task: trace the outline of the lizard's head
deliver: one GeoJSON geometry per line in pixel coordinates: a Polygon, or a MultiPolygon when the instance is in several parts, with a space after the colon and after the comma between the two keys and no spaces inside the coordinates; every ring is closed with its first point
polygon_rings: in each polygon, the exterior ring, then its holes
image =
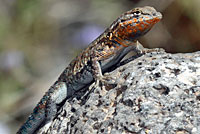
{"type": "Polygon", "coordinates": [[[119,37],[124,40],[134,40],[148,32],[152,27],[152,26],[158,22],[159,22],[162,17],[161,13],[156,11],[153,7],[146,6],[144,7],[135,8],[123,14],[113,23],[113,27],[110,28],[114,31],[113,34],[118,37],[119,37]]]}

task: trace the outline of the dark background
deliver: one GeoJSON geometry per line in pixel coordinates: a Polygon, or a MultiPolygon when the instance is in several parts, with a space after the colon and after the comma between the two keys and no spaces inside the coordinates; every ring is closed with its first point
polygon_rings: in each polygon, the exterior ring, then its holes
{"type": "Polygon", "coordinates": [[[167,52],[173,53],[192,52],[200,50],[200,1],[198,0],[0,0],[0,133],[7,134],[15,132],[27,117],[48,88],[52,85],[63,70],[74,57],[93,40],[120,15],[124,12],[135,7],[148,5],[154,7],[163,14],[163,19],[146,35],[140,39],[143,45],[150,48],[160,47],[164,48],[167,52]]]}

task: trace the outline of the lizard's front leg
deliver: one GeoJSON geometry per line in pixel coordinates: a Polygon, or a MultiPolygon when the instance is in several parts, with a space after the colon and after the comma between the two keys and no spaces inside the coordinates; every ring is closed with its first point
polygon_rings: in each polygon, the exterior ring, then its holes
{"type": "Polygon", "coordinates": [[[118,67],[122,65],[126,64],[131,61],[132,61],[137,58],[147,53],[156,52],[165,52],[165,50],[161,48],[155,48],[151,49],[145,48],[143,46],[139,41],[135,41],[131,46],[132,46],[131,49],[130,51],[129,49],[129,52],[132,51],[136,53],[136,55],[134,55],[123,61],[117,64],[116,67],[118,67]]]}
{"type": "Polygon", "coordinates": [[[143,46],[140,42],[136,40],[136,42],[135,40],[132,44],[132,46],[134,46],[132,51],[136,52],[137,55],[144,54],[148,53],[162,51],[166,51],[164,49],[160,48],[152,48],[154,49],[144,48],[143,46]]]}
{"type": "Polygon", "coordinates": [[[101,53],[97,52],[99,51],[94,52],[92,59],[91,57],[92,73],[94,78],[98,85],[100,81],[104,83],[113,84],[117,84],[111,80],[113,80],[113,78],[109,76],[103,76],[103,73],[101,72],[105,72],[111,68],[119,63],[123,58],[125,56],[131,51],[135,52],[137,54],[135,55],[140,55],[144,53],[143,51],[144,49],[142,45],[139,42],[136,41],[132,42],[128,42],[127,46],[129,47],[122,48],[118,50],[112,51],[114,50],[109,50],[101,51],[101,53]],[[108,57],[112,58],[106,64],[102,65],[100,63],[105,61],[109,58],[108,57]],[[115,56],[110,56],[113,55],[115,56]]]}
{"type": "Polygon", "coordinates": [[[96,82],[99,82],[100,79],[100,82],[103,78],[102,70],[99,62],[97,61],[99,60],[93,59],[92,62],[92,70],[93,76],[96,82]]]}
{"type": "Polygon", "coordinates": [[[97,85],[99,85],[99,82],[111,84],[116,84],[113,82],[111,82],[113,78],[108,76],[103,76],[102,71],[102,69],[99,61],[95,59],[93,59],[92,62],[92,71],[94,79],[97,85]]]}

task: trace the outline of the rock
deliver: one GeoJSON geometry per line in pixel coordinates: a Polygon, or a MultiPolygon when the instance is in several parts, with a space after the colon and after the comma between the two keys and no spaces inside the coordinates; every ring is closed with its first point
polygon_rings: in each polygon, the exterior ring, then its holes
{"type": "MultiPolygon", "coordinates": [[[[54,121],[52,121],[47,133],[52,134],[62,133],[73,134],[123,134],[148,134],[156,134],[160,133],[165,134],[196,134],[200,133],[200,52],[181,54],[171,54],[163,52],[151,52],[153,53],[148,53],[120,67],[109,73],[106,73],[105,76],[112,77],[117,84],[110,84],[104,83],[97,85],[94,83],[88,87],[86,91],[79,92],[76,97],[66,102],[58,114],[54,121]]],[[[43,127],[39,133],[45,132],[44,131],[43,127]]]]}

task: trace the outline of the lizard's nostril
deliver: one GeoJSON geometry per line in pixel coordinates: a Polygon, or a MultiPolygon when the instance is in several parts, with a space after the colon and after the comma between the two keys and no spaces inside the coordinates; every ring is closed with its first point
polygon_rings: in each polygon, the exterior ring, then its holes
{"type": "Polygon", "coordinates": [[[160,19],[162,18],[162,14],[160,12],[157,12],[153,13],[153,15],[154,16],[160,19]]]}
{"type": "Polygon", "coordinates": [[[153,13],[153,16],[156,16],[156,13],[153,13]]]}

